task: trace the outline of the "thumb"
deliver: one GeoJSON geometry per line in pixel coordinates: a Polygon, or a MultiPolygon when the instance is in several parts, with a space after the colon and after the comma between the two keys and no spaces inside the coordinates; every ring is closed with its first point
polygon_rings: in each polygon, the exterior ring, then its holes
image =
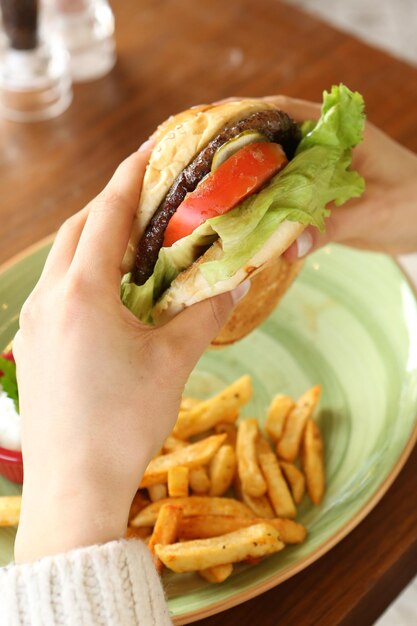
{"type": "Polygon", "coordinates": [[[191,370],[204,351],[226,323],[236,305],[247,293],[250,287],[250,280],[246,280],[231,291],[205,300],[185,309],[162,328],[176,346],[176,353],[181,359],[185,366],[191,370]]]}

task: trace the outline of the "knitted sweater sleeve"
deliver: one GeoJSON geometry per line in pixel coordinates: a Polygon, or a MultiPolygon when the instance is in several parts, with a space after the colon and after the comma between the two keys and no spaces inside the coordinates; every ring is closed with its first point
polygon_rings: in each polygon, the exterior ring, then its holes
{"type": "Polygon", "coordinates": [[[0,626],[172,626],[161,584],[146,546],[139,540],[121,540],[74,550],[68,553],[44,558],[34,563],[12,565],[0,569],[0,626]]]}

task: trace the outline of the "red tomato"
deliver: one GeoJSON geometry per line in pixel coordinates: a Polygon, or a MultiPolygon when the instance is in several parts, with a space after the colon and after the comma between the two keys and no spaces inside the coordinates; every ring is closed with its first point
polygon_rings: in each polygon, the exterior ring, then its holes
{"type": "Polygon", "coordinates": [[[210,218],[226,213],[248,196],[255,192],[287,163],[287,158],[281,146],[277,144],[268,142],[256,142],[245,146],[230,157],[211,174],[199,184],[197,188],[185,198],[169,221],[165,234],[163,245],[170,246],[178,240],[190,234],[200,225],[210,218]]]}
{"type": "MultiPolygon", "coordinates": [[[[8,351],[10,352],[3,353],[2,352],[1,357],[9,361],[14,362],[15,362],[14,357],[12,351],[8,351]]],[[[0,371],[0,376],[1,378],[4,374],[4,373],[1,369],[0,371]]]]}

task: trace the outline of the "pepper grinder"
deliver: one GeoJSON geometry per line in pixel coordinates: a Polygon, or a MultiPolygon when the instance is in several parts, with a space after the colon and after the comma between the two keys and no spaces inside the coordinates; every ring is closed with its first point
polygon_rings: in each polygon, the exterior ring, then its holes
{"type": "Polygon", "coordinates": [[[0,114],[11,121],[31,122],[49,119],[62,113],[71,104],[72,92],[68,53],[63,47],[39,35],[39,8],[37,0],[0,0],[4,29],[6,36],[6,44],[0,54],[0,114]]]}

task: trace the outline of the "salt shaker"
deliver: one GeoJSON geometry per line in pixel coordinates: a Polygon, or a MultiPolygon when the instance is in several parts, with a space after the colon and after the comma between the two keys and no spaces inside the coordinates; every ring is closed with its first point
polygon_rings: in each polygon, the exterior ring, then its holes
{"type": "Polygon", "coordinates": [[[45,120],[61,114],[70,104],[72,97],[71,79],[69,71],[69,55],[63,47],[46,40],[39,35],[39,8],[37,0],[0,0],[4,30],[6,35],[6,42],[0,52],[0,114],[11,121],[29,122],[45,120]]]}
{"type": "Polygon", "coordinates": [[[54,34],[60,38],[70,55],[70,65],[73,82],[81,82],[97,79],[107,74],[113,67],[116,61],[116,53],[114,35],[115,26],[113,13],[107,0],[54,0],[54,18],[51,22],[54,34]]]}

